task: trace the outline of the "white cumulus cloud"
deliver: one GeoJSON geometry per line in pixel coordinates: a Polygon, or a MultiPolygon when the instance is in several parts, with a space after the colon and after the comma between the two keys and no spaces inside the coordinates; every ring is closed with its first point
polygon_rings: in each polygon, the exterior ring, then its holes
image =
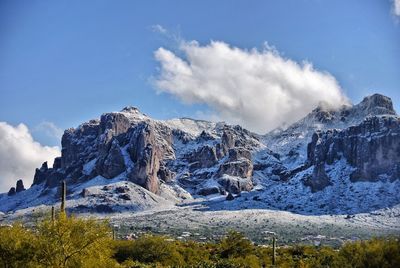
{"type": "Polygon", "coordinates": [[[396,16],[400,16],[400,0],[393,0],[393,12],[396,16]]]}
{"type": "Polygon", "coordinates": [[[23,179],[26,188],[30,186],[33,180],[35,168],[40,167],[44,161],[48,161],[49,166],[51,166],[55,157],[60,156],[60,149],[57,147],[44,146],[34,140],[27,126],[23,124],[13,126],[5,122],[0,122],[0,192],[8,191],[10,187],[15,186],[16,181],[21,178],[23,179]]]}
{"type": "Polygon", "coordinates": [[[195,41],[180,43],[178,54],[161,47],[155,51],[155,58],[160,64],[160,72],[154,83],[160,92],[166,92],[176,96],[185,103],[205,103],[219,119],[235,124],[239,124],[258,133],[264,133],[277,127],[294,122],[306,115],[322,101],[332,107],[337,107],[348,102],[335,78],[328,73],[314,69],[312,64],[307,62],[298,63],[279,54],[277,50],[267,45],[262,50],[254,49],[249,50],[233,47],[223,42],[213,41],[206,45],[201,45],[195,41]]]}

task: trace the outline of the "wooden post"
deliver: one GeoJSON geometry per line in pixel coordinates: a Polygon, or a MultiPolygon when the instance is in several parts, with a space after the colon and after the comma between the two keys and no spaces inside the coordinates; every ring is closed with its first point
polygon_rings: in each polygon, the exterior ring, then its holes
{"type": "Polygon", "coordinates": [[[65,213],[65,209],[66,195],[66,181],[64,180],[62,181],[61,190],[61,213],[65,213]]]}

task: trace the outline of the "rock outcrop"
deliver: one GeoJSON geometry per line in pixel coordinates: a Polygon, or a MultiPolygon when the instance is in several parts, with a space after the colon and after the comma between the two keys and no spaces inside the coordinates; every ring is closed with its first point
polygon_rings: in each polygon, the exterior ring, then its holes
{"type": "Polygon", "coordinates": [[[304,185],[308,186],[311,188],[311,192],[315,192],[323,190],[326,186],[332,185],[328,176],[326,173],[324,163],[320,163],[316,165],[315,165],[313,169],[313,172],[311,176],[305,178],[304,183],[304,185]]]}
{"type": "Polygon", "coordinates": [[[362,114],[363,116],[386,115],[396,115],[396,111],[394,109],[392,100],[388,97],[380,94],[373,94],[373,95],[365,97],[362,101],[362,102],[357,105],[354,106],[353,112],[357,112],[362,114]]]}
{"type": "Polygon", "coordinates": [[[18,193],[26,190],[24,186],[23,181],[24,180],[20,179],[16,182],[16,187],[11,187],[9,191],[8,192],[8,196],[12,196],[18,193]]]}
{"type": "Polygon", "coordinates": [[[284,165],[300,165],[307,161],[307,145],[310,141],[314,133],[318,131],[327,131],[331,129],[344,129],[361,124],[365,118],[373,116],[392,115],[396,115],[396,111],[394,110],[392,100],[388,97],[378,94],[374,94],[364,98],[358,105],[345,104],[338,108],[333,108],[328,105],[322,104],[317,107],[305,117],[285,129],[276,129],[263,136],[263,143],[274,152],[279,154],[279,158],[284,165]]]}
{"type": "Polygon", "coordinates": [[[248,191],[252,190],[253,186],[252,180],[248,178],[243,178],[235,176],[223,176],[221,177],[223,178],[219,179],[219,183],[223,186],[226,191],[232,193],[236,194],[240,194],[243,191],[248,191]]]}
{"type": "MultiPolygon", "coordinates": [[[[49,168],[47,163],[43,163],[42,167],[36,170],[33,185],[44,183],[45,187],[51,188],[57,186],[61,180],[67,180],[69,185],[87,181],[97,176],[109,179],[119,176],[135,183],[154,193],[159,193],[161,183],[172,183],[179,174],[189,173],[193,179],[185,181],[195,190],[202,192],[196,186],[199,182],[214,178],[218,179],[225,175],[247,179],[247,183],[222,182],[221,188],[225,186],[237,192],[243,189],[249,190],[252,186],[251,179],[252,171],[251,150],[259,145],[257,137],[250,132],[238,126],[231,126],[224,124],[217,124],[213,126],[205,121],[197,121],[186,119],[180,121],[166,122],[154,120],[139,112],[137,108],[128,107],[119,112],[108,113],[102,115],[99,120],[92,120],[77,127],[66,130],[62,138],[62,156],[55,159],[53,167],[49,168]],[[201,130],[195,137],[191,128],[178,129],[174,126],[178,123],[184,123],[201,130]],[[175,147],[179,144],[187,146],[186,153],[182,153],[175,147]]],[[[203,194],[215,191],[202,190],[203,194]]]]}
{"type": "Polygon", "coordinates": [[[138,130],[134,132],[130,140],[129,149],[130,156],[134,164],[134,168],[130,174],[128,175],[131,181],[149,190],[154,193],[158,193],[159,189],[159,180],[157,176],[160,166],[160,160],[163,155],[156,141],[155,130],[150,124],[144,124],[139,126],[138,130]]]}
{"type": "Polygon", "coordinates": [[[101,155],[98,159],[96,163],[96,173],[106,178],[112,178],[120,174],[126,170],[125,162],[123,154],[120,146],[117,139],[112,139],[110,148],[101,155]]]}
{"type": "Polygon", "coordinates": [[[11,187],[9,191],[8,192],[8,196],[12,196],[16,194],[16,190],[15,187],[11,187]]]}
{"type": "Polygon", "coordinates": [[[23,191],[25,191],[26,190],[24,186],[23,181],[22,179],[21,179],[17,181],[16,186],[16,191],[17,193],[23,191]]]}
{"type": "Polygon", "coordinates": [[[193,171],[196,169],[203,168],[208,168],[213,166],[217,164],[218,160],[215,147],[212,147],[207,145],[200,148],[187,156],[190,164],[190,170],[193,171]]]}
{"type": "Polygon", "coordinates": [[[318,132],[313,135],[311,143],[308,144],[308,163],[316,167],[311,180],[306,183],[316,190],[320,190],[329,184],[329,180],[326,176],[324,169],[324,164],[331,165],[342,158],[345,158],[348,164],[354,168],[350,178],[353,181],[375,181],[379,180],[381,175],[388,176],[392,180],[400,178],[400,118],[392,116],[376,116],[366,118],[360,125],[350,127],[344,130],[331,130],[323,132],[318,132]]]}

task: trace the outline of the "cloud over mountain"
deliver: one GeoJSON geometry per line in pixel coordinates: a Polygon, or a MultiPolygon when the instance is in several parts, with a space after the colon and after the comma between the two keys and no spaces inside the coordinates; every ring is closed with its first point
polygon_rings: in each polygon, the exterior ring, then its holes
{"type": "Polygon", "coordinates": [[[29,187],[32,182],[35,170],[35,168],[39,167],[44,161],[48,161],[49,165],[52,165],[54,158],[60,155],[60,149],[57,147],[44,146],[34,140],[29,130],[26,125],[20,124],[15,127],[5,122],[0,122],[0,192],[8,191],[11,186],[15,186],[15,182],[20,178],[24,178],[25,186],[29,187]]]}
{"type": "Polygon", "coordinates": [[[155,85],[160,92],[166,92],[174,95],[186,103],[205,103],[219,119],[236,124],[240,124],[247,128],[260,133],[264,133],[283,124],[289,124],[303,117],[321,102],[334,107],[347,103],[347,99],[344,95],[336,79],[328,73],[314,69],[312,64],[308,62],[299,63],[284,57],[275,50],[267,45],[262,50],[254,49],[248,50],[235,47],[221,41],[213,41],[206,45],[201,45],[195,41],[188,42],[182,41],[177,52],[173,52],[162,47],[155,51],[155,58],[160,64],[160,72],[155,81],[155,85]]]}

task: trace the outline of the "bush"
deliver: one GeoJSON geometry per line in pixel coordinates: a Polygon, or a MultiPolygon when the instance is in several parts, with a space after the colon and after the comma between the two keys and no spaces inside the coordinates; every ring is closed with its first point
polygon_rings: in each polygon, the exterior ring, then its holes
{"type": "Polygon", "coordinates": [[[251,242],[251,241],[247,239],[244,235],[238,232],[234,231],[230,231],[228,234],[220,243],[217,250],[221,258],[244,257],[253,253],[254,251],[254,247],[251,242]]]}
{"type": "Polygon", "coordinates": [[[181,242],[177,243],[177,251],[179,252],[183,259],[186,266],[192,266],[197,265],[200,263],[204,263],[209,261],[210,255],[210,251],[208,245],[205,245],[191,241],[187,242],[181,242]]]}
{"type": "Polygon", "coordinates": [[[167,237],[163,236],[156,236],[146,235],[134,241],[118,242],[116,244],[116,250],[115,257],[120,263],[129,259],[143,263],[153,263],[168,266],[178,266],[184,264],[184,260],[180,253],[178,252],[177,247],[173,241],[167,237]]]}
{"type": "Polygon", "coordinates": [[[350,267],[400,267],[400,243],[398,239],[391,239],[387,240],[383,239],[375,239],[377,238],[366,241],[360,241],[352,243],[345,244],[340,250],[340,256],[344,258],[348,263],[350,267]]]}
{"type": "Polygon", "coordinates": [[[29,231],[23,227],[21,223],[17,223],[12,226],[0,226],[0,266],[5,267],[32,267],[33,265],[36,249],[36,237],[29,231]]]}

